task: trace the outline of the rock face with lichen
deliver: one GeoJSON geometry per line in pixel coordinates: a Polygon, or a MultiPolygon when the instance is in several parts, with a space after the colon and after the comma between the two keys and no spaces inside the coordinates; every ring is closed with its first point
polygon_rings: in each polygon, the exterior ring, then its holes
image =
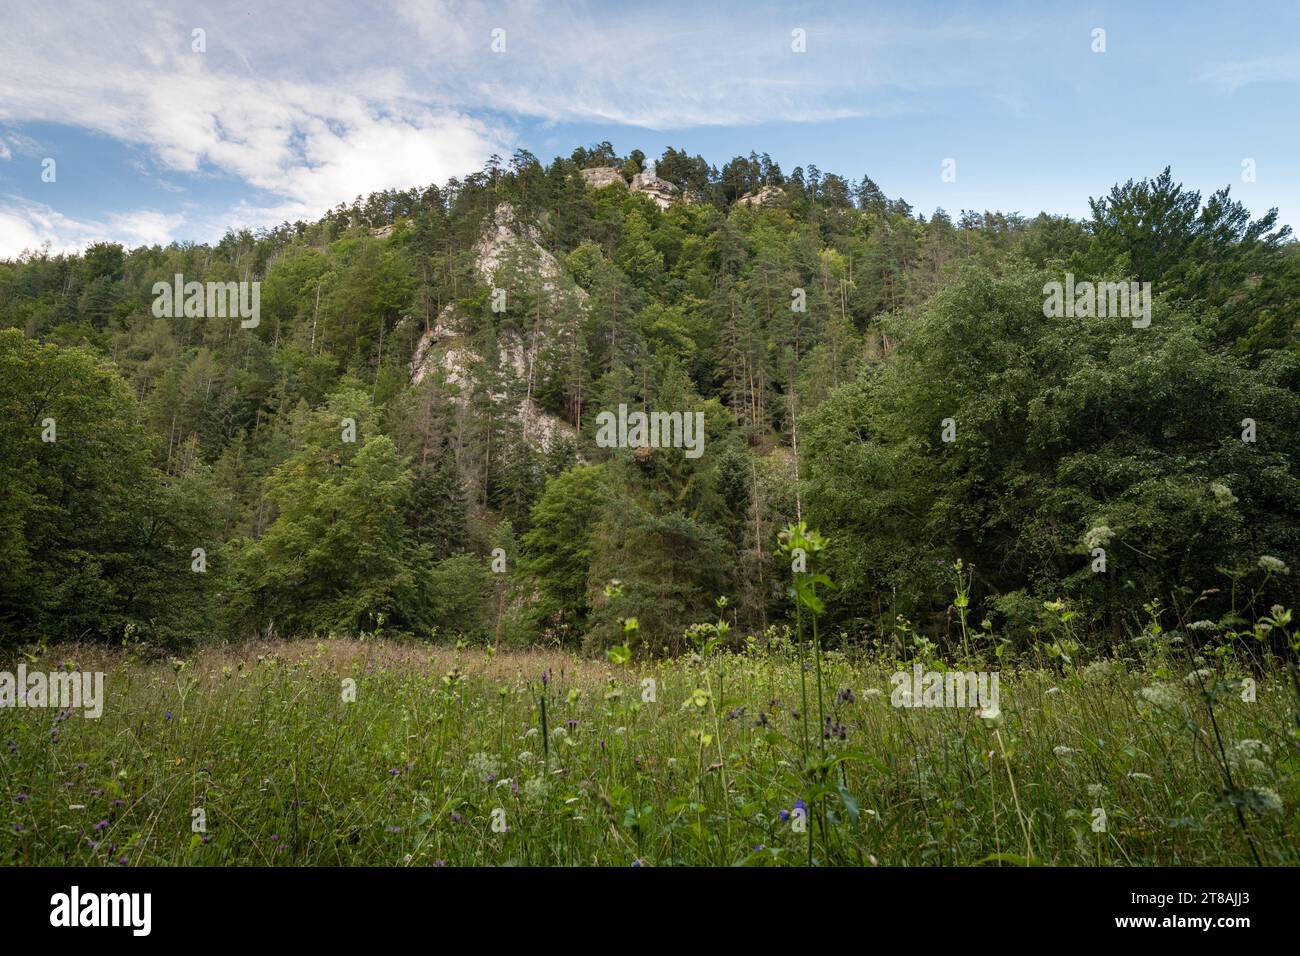
{"type": "MultiPolygon", "coordinates": [[[[542,246],[537,227],[519,221],[512,206],[502,202],[489,217],[474,248],[476,270],[484,283],[491,287],[503,269],[515,264],[525,264],[530,272],[541,278],[541,289],[547,300],[569,295],[583,308],[588,295],[575,285],[552,254],[542,246]]],[[[521,422],[525,440],[544,451],[574,434],[572,426],[537,406],[529,396],[538,358],[555,335],[551,313],[544,311],[527,335],[510,325],[498,330],[500,372],[520,387],[515,391],[525,396],[513,410],[521,422]]],[[[417,341],[409,368],[410,382],[416,385],[436,369],[441,369],[447,382],[458,387],[457,403],[464,409],[474,385],[474,370],[482,358],[470,342],[474,321],[456,303],[450,303],[442,309],[434,323],[417,341]]],[[[490,396],[495,404],[510,401],[505,391],[495,391],[490,396]]]]}
{"type": "Polygon", "coordinates": [[[653,200],[660,209],[666,209],[676,197],[677,190],[675,186],[667,181],[659,178],[652,172],[638,173],[633,179],[629,189],[635,192],[643,193],[653,200]]]}
{"type": "Polygon", "coordinates": [[[627,184],[621,171],[614,167],[591,167],[581,170],[581,175],[588,187],[597,189],[616,184],[626,188],[627,184]]]}
{"type": "Polygon", "coordinates": [[[581,170],[581,174],[587,186],[595,190],[616,184],[648,196],[661,209],[666,209],[675,199],[679,198],[677,188],[671,183],[656,176],[654,172],[649,170],[636,175],[629,186],[625,180],[621,171],[614,167],[592,167],[581,170]]]}
{"type": "Polygon", "coordinates": [[[752,207],[761,207],[775,205],[785,196],[784,190],[779,187],[766,185],[756,191],[745,194],[737,200],[737,204],[752,207]]]}

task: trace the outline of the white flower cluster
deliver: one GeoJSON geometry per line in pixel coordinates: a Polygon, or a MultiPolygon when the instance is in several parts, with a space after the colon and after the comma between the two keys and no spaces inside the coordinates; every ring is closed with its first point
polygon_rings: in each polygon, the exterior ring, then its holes
{"type": "Polygon", "coordinates": [[[502,762],[495,756],[480,751],[471,755],[466,762],[467,769],[472,776],[485,781],[492,777],[499,776],[502,768],[502,762]]]}

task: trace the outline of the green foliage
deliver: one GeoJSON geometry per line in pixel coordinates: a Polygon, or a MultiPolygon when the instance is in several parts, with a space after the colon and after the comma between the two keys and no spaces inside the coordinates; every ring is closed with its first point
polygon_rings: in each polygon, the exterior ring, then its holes
{"type": "Polygon", "coordinates": [[[809,507],[827,524],[851,533],[837,535],[831,555],[845,594],[840,612],[868,618],[880,607],[920,613],[941,608],[942,568],[960,555],[977,568],[977,589],[985,596],[1026,590],[1043,598],[1069,595],[1096,617],[1138,616],[1151,594],[1172,595],[1184,603],[1227,582],[1218,568],[1251,565],[1263,553],[1293,564],[1300,555],[1300,483],[1288,438],[1300,431],[1300,399],[1268,370],[1255,370],[1215,348],[1193,318],[1158,299],[1150,328],[1135,329],[1127,319],[1052,319],[1043,317],[1043,286],[1058,275],[1019,267],[999,276],[972,265],[915,324],[899,329],[897,350],[889,362],[871,367],[809,416],[806,440],[809,507]],[[1240,440],[1247,417],[1270,423],[1254,443],[1240,440]],[[1100,545],[1107,553],[1106,573],[1093,573],[1091,551],[1100,545]],[[955,441],[942,440],[946,418],[955,426],[955,441]]]}
{"type": "Polygon", "coordinates": [[[187,638],[206,629],[204,601],[221,566],[212,527],[213,490],[205,469],[197,464],[185,473],[166,476],[151,465],[152,440],[138,420],[138,408],[127,386],[113,370],[86,351],[38,344],[14,330],[0,331],[0,564],[0,641],[129,637],[166,643],[187,638]],[[191,549],[204,547],[214,568],[207,574],[191,572],[191,549]]]}
{"type": "Polygon", "coordinates": [[[558,639],[596,652],[626,643],[636,653],[679,649],[684,622],[700,620],[725,592],[733,625],[759,630],[806,612],[770,545],[775,531],[803,519],[828,535],[823,567],[839,587],[814,595],[851,642],[889,633],[898,613],[911,614],[918,637],[978,648],[1029,644],[1054,624],[1043,603],[1065,599],[1090,644],[1121,635],[1149,600],[1223,619],[1244,600],[1290,602],[1298,577],[1273,574],[1255,595],[1255,562],[1267,554],[1296,567],[1296,396],[1300,389],[1300,249],[1270,211],[1255,219],[1223,189],[1204,200],[1164,172],[1094,199],[1089,220],[968,210],[919,215],[864,175],[857,182],[808,164],[787,172],[758,152],[719,165],[670,147],[654,167],[681,195],[665,209],[629,186],[648,158],[602,141],[545,164],[524,150],[445,186],[385,191],[338,206],[317,221],[229,234],[216,244],[136,248],[100,243],[78,256],[35,254],[0,264],[0,326],[50,349],[23,355],[4,395],[23,408],[6,420],[0,546],[13,569],[0,618],[14,641],[75,637],[167,641],[320,633],[472,634],[513,645],[558,639]],[[1043,284],[1070,271],[1077,280],[1150,280],[1157,296],[1153,324],[1042,318],[1043,284]],[[705,414],[707,446],[698,460],[673,449],[608,449],[595,444],[595,416],[617,407],[705,414]],[[252,330],[218,318],[152,316],[152,285],[179,274],[192,281],[261,282],[261,322],[252,330]],[[81,456],[32,442],[30,396],[48,385],[48,405],[65,404],[81,456]],[[473,585],[468,557],[480,564],[501,540],[511,571],[473,585]],[[480,608],[439,605],[441,582],[458,574],[480,608]],[[590,190],[580,172],[592,166],[622,170],[626,183],[590,190]],[[948,600],[956,558],[967,560],[961,606],[948,600]],[[1094,574],[1091,553],[1104,538],[1108,571],[1094,574]],[[210,570],[189,572],[192,548],[204,547],[210,570]],[[358,442],[341,442],[341,418],[356,418],[358,442]],[[1258,441],[1239,441],[1244,418],[1257,421],[1258,441]],[[939,441],[943,419],[956,421],[957,442],[939,441]]]}

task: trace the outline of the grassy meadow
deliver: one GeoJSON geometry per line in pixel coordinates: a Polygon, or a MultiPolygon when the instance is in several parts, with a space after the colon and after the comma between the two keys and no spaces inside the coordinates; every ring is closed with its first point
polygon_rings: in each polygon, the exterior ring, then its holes
{"type": "Polygon", "coordinates": [[[28,660],[29,669],[70,667],[107,672],[103,717],[36,709],[0,710],[0,865],[797,865],[1294,865],[1300,862],[1294,690],[1286,670],[1268,665],[1251,702],[1242,699],[1247,661],[1231,652],[1198,656],[1168,643],[1086,663],[1055,658],[1001,668],[997,709],[891,707],[891,673],[913,666],[887,647],[852,656],[812,651],[773,631],[732,653],[713,650],[655,662],[585,659],[557,650],[514,651],[338,639],[203,649],[184,659],[143,658],[129,651],[66,647],[28,660]]]}

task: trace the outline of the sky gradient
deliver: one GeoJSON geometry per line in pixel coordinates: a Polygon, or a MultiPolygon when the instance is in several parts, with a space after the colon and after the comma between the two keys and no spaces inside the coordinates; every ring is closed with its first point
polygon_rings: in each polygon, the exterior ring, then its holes
{"type": "Polygon", "coordinates": [[[65,4],[60,8],[0,1],[0,258],[44,246],[58,253],[103,240],[140,244],[215,240],[228,230],[310,218],[368,191],[444,182],[523,146],[544,161],[601,140],[654,157],[671,144],[720,166],[734,155],[767,151],[787,171],[810,164],[855,180],[864,174],[926,215],[936,208],[1087,214],[1087,201],[1117,181],[1151,176],[1170,164],[1177,178],[1204,193],[1228,184],[1257,216],[1276,205],[1283,223],[1300,224],[1300,3],[1028,3],[941,4],[549,3],[470,4],[427,2],[282,4],[274,10],[226,3],[65,4]],[[947,158],[956,160],[956,181],[940,177],[947,158]],[[805,31],[806,51],[792,50],[795,29],[805,31]],[[1254,159],[1255,181],[1243,181],[1242,163],[1254,159]],[[504,30],[504,51],[493,51],[493,30],[504,30]],[[1105,30],[1105,52],[1094,52],[1097,28],[1105,30]],[[54,159],[54,182],[42,181],[47,159],[54,159]]]}

